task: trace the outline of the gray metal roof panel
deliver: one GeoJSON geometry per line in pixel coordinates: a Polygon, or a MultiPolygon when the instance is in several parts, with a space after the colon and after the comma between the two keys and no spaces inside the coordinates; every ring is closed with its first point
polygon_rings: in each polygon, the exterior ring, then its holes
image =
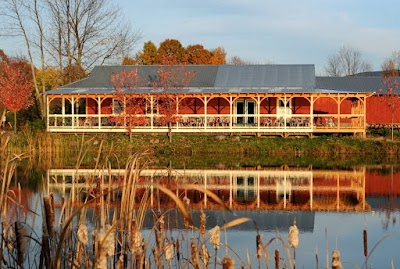
{"type": "Polygon", "coordinates": [[[219,67],[215,85],[217,87],[296,87],[304,89],[311,89],[315,87],[315,70],[314,65],[224,65],[219,67]]]}
{"type": "MultiPolygon", "coordinates": [[[[382,77],[374,76],[349,76],[345,77],[316,77],[316,84],[317,88],[333,89],[338,90],[343,90],[351,92],[378,92],[381,90],[385,90],[386,86],[384,85],[382,77]]],[[[400,82],[399,78],[395,79],[400,82]]]]}

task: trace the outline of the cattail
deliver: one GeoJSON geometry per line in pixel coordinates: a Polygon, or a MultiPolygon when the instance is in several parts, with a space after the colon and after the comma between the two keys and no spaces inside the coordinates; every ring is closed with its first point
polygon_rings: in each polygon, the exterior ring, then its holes
{"type": "Polygon", "coordinates": [[[173,259],[174,253],[174,247],[172,242],[168,242],[170,243],[167,243],[164,247],[165,256],[167,261],[169,261],[173,259]]]}
{"type": "Polygon", "coordinates": [[[124,256],[125,255],[121,254],[118,259],[116,268],[119,269],[123,269],[125,268],[124,263],[124,256]]]}
{"type": "MultiPolygon", "coordinates": [[[[154,261],[158,268],[159,268],[161,264],[159,263],[161,262],[159,258],[159,255],[158,248],[157,248],[154,246],[152,246],[152,252],[154,259],[154,261]]],[[[138,254],[137,257],[137,262],[136,260],[137,265],[139,265],[138,260],[138,254]]],[[[140,261],[142,259],[141,255],[140,257],[140,261]]],[[[137,266],[137,268],[141,268],[139,267],[137,266]]]]}
{"type": "Polygon", "coordinates": [[[23,263],[27,252],[29,247],[29,240],[27,228],[24,223],[22,223],[18,221],[16,221],[14,225],[14,230],[16,239],[15,242],[15,249],[17,249],[17,264],[21,266],[22,266],[23,263]]]}
{"type": "Polygon", "coordinates": [[[209,231],[210,236],[210,240],[213,245],[214,249],[217,250],[219,249],[220,239],[220,228],[217,224],[214,228],[209,231]]]}
{"type": "Polygon", "coordinates": [[[276,249],[275,252],[275,269],[280,269],[280,253],[278,249],[276,249]]]}
{"type": "Polygon", "coordinates": [[[227,256],[222,260],[222,268],[225,269],[232,269],[236,268],[234,266],[234,261],[231,257],[227,256]]]}
{"type": "Polygon", "coordinates": [[[83,244],[83,245],[87,245],[88,241],[88,233],[86,225],[84,223],[80,223],[78,227],[77,235],[79,242],[83,244]]]}
{"type": "Polygon", "coordinates": [[[135,248],[136,236],[136,230],[137,232],[136,224],[136,220],[132,220],[131,223],[131,248],[133,249],[135,248]]]}
{"type": "Polygon", "coordinates": [[[262,248],[261,235],[259,234],[257,234],[256,239],[256,245],[257,259],[260,260],[262,256],[262,248]]]}
{"type": "Polygon", "coordinates": [[[202,252],[201,258],[202,256],[203,266],[204,264],[203,268],[207,268],[209,263],[209,261],[211,257],[211,256],[205,244],[203,242],[202,246],[202,250],[201,254],[202,252]]]}
{"type": "Polygon", "coordinates": [[[105,229],[106,235],[105,242],[104,242],[106,245],[106,251],[108,256],[113,256],[115,251],[115,240],[114,235],[115,237],[114,230],[111,225],[106,225],[105,229]]]}
{"type": "Polygon", "coordinates": [[[298,247],[299,243],[299,231],[296,225],[296,221],[295,220],[293,224],[290,228],[289,231],[288,242],[291,247],[295,249],[298,247]]]}
{"type": "Polygon", "coordinates": [[[368,236],[367,231],[365,228],[363,231],[363,235],[364,251],[364,256],[367,257],[368,255],[368,236]]]}
{"type": "Polygon", "coordinates": [[[332,269],[341,269],[343,268],[340,258],[340,254],[339,250],[334,250],[332,253],[332,269]]]}
{"type": "MultiPolygon", "coordinates": [[[[52,196],[45,196],[43,197],[44,209],[44,218],[45,227],[47,230],[48,235],[51,236],[53,235],[55,219],[54,208],[54,201],[52,201],[52,196]]],[[[44,232],[46,233],[45,229],[44,232]]]]}
{"type": "Polygon", "coordinates": [[[95,235],[97,242],[96,265],[96,269],[100,269],[107,268],[107,251],[104,238],[105,238],[106,234],[106,230],[105,232],[104,229],[100,229],[102,230],[97,234],[95,235]]]}
{"type": "Polygon", "coordinates": [[[192,239],[191,242],[191,260],[194,268],[199,269],[200,267],[198,251],[197,246],[194,241],[194,239],[192,239]]]}
{"type": "Polygon", "coordinates": [[[107,268],[107,257],[109,256],[113,256],[114,254],[115,246],[114,233],[111,226],[110,225],[106,225],[106,227],[100,230],[99,234],[96,236],[98,249],[97,247],[98,254],[97,252],[96,268],[107,268]]]}
{"type": "Polygon", "coordinates": [[[200,233],[202,237],[203,235],[203,238],[205,238],[206,230],[206,216],[203,210],[203,208],[201,208],[200,215],[200,233]]]}
{"type": "Polygon", "coordinates": [[[176,253],[178,254],[176,254],[178,262],[180,261],[180,243],[178,239],[177,238],[175,245],[176,249],[176,253]]]}

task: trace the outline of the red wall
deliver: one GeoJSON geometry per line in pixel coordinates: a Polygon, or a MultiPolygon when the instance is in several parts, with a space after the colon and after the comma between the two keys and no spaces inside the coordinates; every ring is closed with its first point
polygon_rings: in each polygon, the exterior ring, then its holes
{"type": "MultiPolygon", "coordinates": [[[[387,124],[392,123],[392,112],[388,105],[388,101],[381,96],[372,96],[367,99],[367,113],[366,111],[367,117],[366,119],[368,124],[378,123],[387,124]]],[[[400,109],[396,109],[394,115],[394,123],[400,123],[400,109]]],[[[400,98],[396,98],[391,100],[393,100],[393,104],[395,108],[400,108],[400,98]]]]}

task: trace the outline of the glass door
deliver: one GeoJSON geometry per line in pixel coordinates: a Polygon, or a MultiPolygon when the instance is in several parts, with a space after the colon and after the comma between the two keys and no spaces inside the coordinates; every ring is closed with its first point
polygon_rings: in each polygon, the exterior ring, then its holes
{"type": "Polygon", "coordinates": [[[236,113],[237,117],[236,122],[238,124],[244,124],[245,122],[245,105],[244,107],[245,103],[242,99],[242,101],[237,101],[236,104],[236,113]]]}
{"type": "Polygon", "coordinates": [[[246,112],[245,110],[246,118],[247,118],[246,121],[247,124],[255,124],[255,116],[254,118],[255,110],[255,102],[253,101],[246,101],[246,112]]]}

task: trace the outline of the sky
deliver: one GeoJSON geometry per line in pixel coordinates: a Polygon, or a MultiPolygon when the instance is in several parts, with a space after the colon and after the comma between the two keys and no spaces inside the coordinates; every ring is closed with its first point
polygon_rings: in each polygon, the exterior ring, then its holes
{"type": "MultiPolygon", "coordinates": [[[[380,70],[382,62],[394,52],[400,50],[400,23],[398,19],[398,8],[399,0],[203,0],[199,1],[181,0],[153,0],[149,1],[119,0],[108,0],[122,8],[123,13],[132,24],[133,31],[140,33],[142,37],[131,54],[134,55],[143,48],[143,43],[150,40],[158,46],[165,39],[177,39],[185,46],[199,44],[210,50],[221,46],[227,51],[227,58],[237,56],[251,63],[258,64],[315,64],[316,75],[324,75],[328,57],[336,53],[343,46],[351,46],[362,52],[364,59],[376,70],[380,70]]],[[[26,50],[23,42],[10,41],[0,37],[0,47],[9,55],[24,55],[26,50]]]]}
{"type": "Polygon", "coordinates": [[[335,54],[341,46],[351,46],[361,51],[365,60],[371,64],[374,70],[379,70],[383,61],[395,51],[400,50],[400,23],[398,19],[398,8],[399,0],[258,0],[204,0],[200,1],[178,0],[157,0],[147,1],[115,0],[132,23],[134,29],[142,34],[142,38],[135,49],[139,50],[143,48],[143,43],[150,40],[157,45],[167,38],[179,40],[184,47],[193,44],[201,44],[208,49],[223,47],[227,53],[227,57],[237,56],[256,64],[270,63],[279,64],[315,64],[317,74],[323,75],[327,59],[331,55],[335,54]]]}

